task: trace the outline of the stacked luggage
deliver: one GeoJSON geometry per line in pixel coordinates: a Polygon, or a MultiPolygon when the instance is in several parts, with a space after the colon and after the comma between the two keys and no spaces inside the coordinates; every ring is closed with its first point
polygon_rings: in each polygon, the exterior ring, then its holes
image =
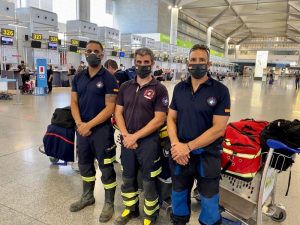
{"type": "Polygon", "coordinates": [[[75,129],[75,122],[72,116],[70,107],[63,108],[57,108],[53,114],[50,125],[48,125],[47,130],[44,136],[43,140],[44,146],[44,150],[46,155],[55,159],[59,159],[68,162],[74,162],[74,151],[75,129]]]}

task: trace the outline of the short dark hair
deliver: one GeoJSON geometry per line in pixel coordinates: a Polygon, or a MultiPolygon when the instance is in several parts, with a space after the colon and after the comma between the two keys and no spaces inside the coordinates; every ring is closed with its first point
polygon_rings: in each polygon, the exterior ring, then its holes
{"type": "Polygon", "coordinates": [[[135,59],[137,55],[146,56],[144,55],[149,55],[151,59],[152,62],[154,62],[154,54],[152,50],[148,48],[145,47],[141,48],[140,48],[135,51],[135,59]]]}
{"type": "Polygon", "coordinates": [[[199,44],[195,44],[190,50],[189,55],[194,51],[198,50],[202,50],[207,52],[208,58],[209,61],[210,55],[210,48],[205,45],[199,44]]]}
{"type": "Polygon", "coordinates": [[[104,49],[102,44],[101,43],[101,42],[93,40],[89,40],[91,41],[88,41],[87,45],[92,44],[98,44],[103,52],[104,49]]]}
{"type": "Polygon", "coordinates": [[[23,60],[20,62],[24,64],[24,60],[23,60]]]}
{"type": "Polygon", "coordinates": [[[108,69],[108,67],[111,67],[116,70],[118,69],[118,65],[116,61],[111,59],[109,59],[104,63],[104,67],[108,69]]]}

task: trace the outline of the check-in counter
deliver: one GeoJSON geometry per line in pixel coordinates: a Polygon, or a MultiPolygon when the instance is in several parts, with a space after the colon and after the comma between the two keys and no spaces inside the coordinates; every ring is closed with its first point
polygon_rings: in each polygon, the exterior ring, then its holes
{"type": "MultiPolygon", "coordinates": [[[[20,74],[19,71],[9,70],[1,70],[1,78],[14,79],[16,79],[18,83],[19,86],[22,85],[22,79],[20,74]]],[[[9,82],[8,85],[8,90],[16,90],[16,82],[9,82]]]]}
{"type": "Polygon", "coordinates": [[[52,85],[55,87],[62,87],[64,82],[68,81],[68,71],[66,70],[53,70],[53,80],[52,85]]]}

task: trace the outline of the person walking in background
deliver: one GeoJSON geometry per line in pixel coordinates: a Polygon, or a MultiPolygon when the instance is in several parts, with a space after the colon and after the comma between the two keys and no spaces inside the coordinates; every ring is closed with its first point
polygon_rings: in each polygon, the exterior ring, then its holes
{"type": "Polygon", "coordinates": [[[300,76],[299,72],[297,75],[296,73],[295,82],[296,90],[299,90],[300,76]]]}
{"type": "Polygon", "coordinates": [[[52,65],[48,65],[47,72],[47,77],[48,91],[49,95],[52,91],[52,86],[53,78],[53,74],[52,65]]]}
{"type": "Polygon", "coordinates": [[[76,70],[72,64],[68,72],[68,75],[70,87],[72,87],[72,83],[75,76],[76,70]]]}
{"type": "Polygon", "coordinates": [[[124,83],[129,80],[128,74],[124,71],[120,69],[118,69],[118,65],[116,61],[111,59],[108,59],[104,64],[104,66],[111,74],[115,76],[120,87],[123,83],[124,83]]]}

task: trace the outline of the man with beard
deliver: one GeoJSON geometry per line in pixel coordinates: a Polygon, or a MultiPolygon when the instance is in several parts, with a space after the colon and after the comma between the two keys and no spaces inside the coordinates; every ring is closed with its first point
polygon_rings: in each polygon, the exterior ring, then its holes
{"type": "Polygon", "coordinates": [[[219,184],[221,168],[220,157],[222,139],[230,113],[230,97],[229,92],[226,86],[208,76],[208,71],[211,64],[209,60],[210,51],[206,46],[200,45],[194,45],[190,51],[189,58],[188,69],[191,76],[185,81],[181,82],[175,86],[173,96],[168,115],[167,126],[172,148],[171,149],[172,158],[170,161],[170,166],[172,178],[172,210],[171,219],[174,225],[184,225],[189,222],[191,211],[190,200],[191,189],[196,178],[197,181],[197,187],[200,194],[201,202],[201,213],[199,217],[199,223],[202,225],[220,225],[222,221],[219,208],[219,184]]]}
{"type": "Polygon", "coordinates": [[[141,169],[143,176],[143,186],[145,195],[144,208],[145,216],[143,224],[148,225],[155,223],[159,212],[159,202],[156,184],[157,177],[161,172],[159,135],[158,131],[165,122],[168,108],[168,93],[166,87],[164,86],[151,75],[152,68],[154,64],[154,54],[149,48],[142,48],[135,51],[135,64],[137,76],[134,79],[127,82],[122,85],[119,92],[115,114],[116,121],[122,136],[121,161],[123,168],[123,184],[121,188],[121,194],[123,198],[123,204],[126,207],[121,216],[116,219],[115,225],[126,225],[131,219],[139,216],[139,203],[137,177],[138,170],[141,169]]]}
{"type": "Polygon", "coordinates": [[[95,199],[93,194],[96,177],[96,173],[94,165],[95,158],[97,159],[99,167],[102,173],[101,180],[103,184],[105,192],[105,203],[99,219],[100,222],[106,222],[110,220],[114,212],[114,199],[116,187],[116,176],[113,164],[116,158],[113,131],[110,119],[114,111],[118,90],[118,86],[116,80],[101,64],[103,57],[103,47],[101,43],[97,41],[88,41],[85,54],[88,63],[88,67],[76,75],[73,81],[71,99],[71,106],[72,114],[77,126],[78,164],[83,183],[83,193],[79,201],[73,203],[70,207],[70,212],[75,212],[95,203],[95,199]]]}

